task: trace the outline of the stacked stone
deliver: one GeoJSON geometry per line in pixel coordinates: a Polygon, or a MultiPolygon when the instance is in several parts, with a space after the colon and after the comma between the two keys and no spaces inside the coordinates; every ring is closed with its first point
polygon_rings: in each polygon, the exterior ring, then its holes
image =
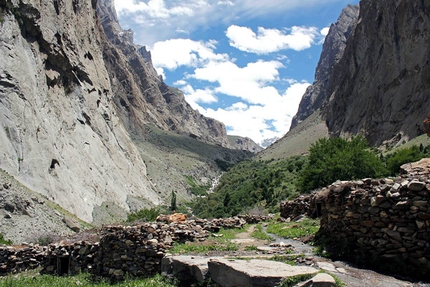
{"type": "Polygon", "coordinates": [[[50,244],[47,251],[45,264],[44,265],[43,273],[60,275],[65,274],[78,274],[82,272],[92,272],[99,259],[97,258],[99,249],[99,243],[92,243],[84,241],[76,242],[72,244],[50,244]]]}
{"type": "Polygon", "coordinates": [[[418,274],[424,274],[430,272],[430,199],[429,195],[430,181],[428,172],[418,172],[401,176],[395,180],[387,179],[378,180],[366,179],[360,181],[338,182],[319,192],[314,198],[313,204],[319,208],[322,214],[321,219],[321,227],[319,233],[329,239],[330,247],[337,251],[348,250],[347,257],[352,258],[358,258],[364,262],[370,262],[387,263],[394,269],[405,274],[412,272],[414,276],[418,274]],[[400,264],[411,264],[415,268],[401,268],[400,264]]]}
{"type": "Polygon", "coordinates": [[[98,275],[112,278],[120,280],[127,274],[140,277],[145,276],[151,276],[161,271],[161,259],[164,257],[166,250],[170,248],[173,242],[182,242],[199,240],[203,240],[209,236],[209,232],[201,225],[193,221],[188,222],[166,224],[161,222],[155,223],[146,223],[141,225],[128,227],[120,226],[116,226],[104,227],[100,242],[100,251],[98,255],[100,261],[98,265],[98,275]]]}
{"type": "Polygon", "coordinates": [[[289,218],[293,219],[298,217],[302,215],[310,215],[311,203],[313,196],[314,195],[300,195],[300,196],[296,198],[293,200],[281,202],[280,207],[280,216],[283,218],[289,218]]]}
{"type": "Polygon", "coordinates": [[[37,268],[42,265],[45,261],[46,247],[41,247],[37,245],[29,245],[25,246],[16,247],[6,246],[0,247],[0,277],[11,273],[16,273],[28,270],[37,268]]]}

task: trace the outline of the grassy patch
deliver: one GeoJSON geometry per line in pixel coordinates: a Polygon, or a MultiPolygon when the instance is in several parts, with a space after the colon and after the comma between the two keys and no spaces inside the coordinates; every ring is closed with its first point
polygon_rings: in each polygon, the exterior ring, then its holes
{"type": "Polygon", "coordinates": [[[210,251],[236,251],[239,249],[239,245],[231,242],[231,239],[234,239],[236,234],[240,232],[244,232],[246,230],[242,228],[243,229],[220,229],[219,233],[213,234],[204,242],[188,242],[183,244],[179,244],[175,243],[170,250],[170,252],[176,254],[199,253],[206,253],[210,251]]]}
{"type": "Polygon", "coordinates": [[[254,231],[251,235],[251,237],[262,240],[267,240],[272,241],[273,239],[273,238],[262,230],[262,226],[263,225],[260,224],[256,225],[256,229],[254,231]]]}
{"type": "Polygon", "coordinates": [[[301,282],[303,282],[310,279],[316,275],[317,274],[301,274],[303,275],[298,275],[289,277],[284,280],[279,286],[280,287],[289,287],[294,286],[301,282]]]}
{"type": "Polygon", "coordinates": [[[4,239],[4,238],[2,234],[0,234],[0,244],[11,245],[13,242],[10,240],[8,240],[4,239]]]}
{"type": "Polygon", "coordinates": [[[273,223],[269,224],[267,231],[269,233],[275,234],[281,237],[288,238],[298,238],[307,236],[315,234],[319,228],[319,220],[309,219],[304,219],[303,221],[299,222],[277,223],[273,223]]]}
{"type": "Polygon", "coordinates": [[[74,276],[66,276],[62,277],[47,275],[37,275],[39,274],[28,275],[22,274],[18,276],[9,276],[0,278],[0,287],[22,287],[27,286],[50,287],[80,286],[85,287],[106,287],[110,286],[125,287],[169,287],[178,286],[174,282],[159,275],[150,278],[131,280],[133,279],[127,279],[123,282],[115,284],[110,283],[108,280],[103,279],[97,280],[88,274],[82,274],[74,276]]]}

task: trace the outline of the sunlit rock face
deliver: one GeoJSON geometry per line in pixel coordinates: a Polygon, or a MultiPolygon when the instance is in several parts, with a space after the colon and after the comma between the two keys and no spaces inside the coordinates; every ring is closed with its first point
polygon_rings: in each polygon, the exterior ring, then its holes
{"type": "Polygon", "coordinates": [[[126,202],[129,196],[146,198],[150,204],[159,204],[159,199],[146,176],[146,167],[120,120],[103,54],[103,44],[107,40],[102,31],[95,8],[96,1],[85,0],[77,1],[0,1],[2,24],[0,28],[0,140],[0,167],[30,188],[43,194],[80,218],[91,222],[94,207],[108,201],[127,212],[129,208],[126,202]]]}

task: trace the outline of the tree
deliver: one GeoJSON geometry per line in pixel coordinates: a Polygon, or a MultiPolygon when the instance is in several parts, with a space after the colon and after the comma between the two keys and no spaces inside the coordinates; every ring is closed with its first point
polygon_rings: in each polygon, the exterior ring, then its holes
{"type": "Polygon", "coordinates": [[[366,140],[361,135],[348,140],[340,138],[333,138],[331,139],[323,138],[311,145],[310,152],[307,164],[303,168],[299,176],[299,188],[303,191],[309,191],[313,189],[325,186],[332,183],[337,180],[350,180],[368,177],[378,177],[387,174],[387,170],[381,160],[373,153],[367,150],[368,148],[366,140]]]}

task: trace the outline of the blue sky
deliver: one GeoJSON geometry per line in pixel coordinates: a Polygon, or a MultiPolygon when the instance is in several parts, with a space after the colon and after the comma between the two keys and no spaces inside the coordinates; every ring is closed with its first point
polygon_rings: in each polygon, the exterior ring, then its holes
{"type": "Polygon", "coordinates": [[[194,0],[116,0],[115,4],[121,26],[125,29],[131,28],[134,32],[134,44],[145,45],[151,52],[154,66],[167,84],[181,89],[190,105],[206,116],[222,121],[226,126],[228,134],[249,137],[260,144],[264,139],[283,136],[289,129],[292,118],[296,112],[302,95],[313,80],[325,36],[331,24],[337,20],[343,8],[350,4],[358,4],[358,0],[216,0],[210,1],[194,0]]]}

